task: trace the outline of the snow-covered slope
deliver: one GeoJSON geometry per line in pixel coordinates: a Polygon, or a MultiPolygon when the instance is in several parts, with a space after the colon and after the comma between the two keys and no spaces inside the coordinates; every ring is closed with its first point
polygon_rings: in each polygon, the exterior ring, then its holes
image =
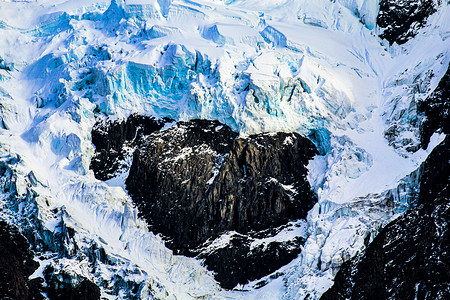
{"type": "Polygon", "coordinates": [[[114,299],[136,294],[142,298],[239,298],[288,299],[317,298],[329,287],[340,264],[359,253],[384,224],[409,207],[415,182],[414,172],[432,149],[443,140],[443,135],[435,134],[426,150],[421,149],[418,130],[421,120],[415,105],[434,90],[449,65],[450,8],[443,0],[414,38],[400,46],[380,39],[376,21],[379,1],[273,0],[200,0],[58,1],[37,0],[16,2],[0,1],[0,130],[1,218],[18,225],[28,238],[42,265],[35,276],[49,263],[56,269],[88,278],[101,287],[103,297],[114,299]],[[255,282],[231,291],[221,289],[210,273],[195,259],[174,255],[137,215],[137,211],[123,188],[123,178],[101,183],[88,168],[94,152],[90,130],[98,118],[123,119],[132,113],[182,120],[200,118],[220,120],[244,136],[260,132],[295,131],[312,140],[322,154],[309,163],[309,180],[320,200],[308,214],[307,239],[300,256],[273,276],[264,279],[265,285],[255,282]],[[66,235],[64,228],[74,228],[74,235],[66,235]],[[101,248],[107,258],[96,258],[101,248]]]}

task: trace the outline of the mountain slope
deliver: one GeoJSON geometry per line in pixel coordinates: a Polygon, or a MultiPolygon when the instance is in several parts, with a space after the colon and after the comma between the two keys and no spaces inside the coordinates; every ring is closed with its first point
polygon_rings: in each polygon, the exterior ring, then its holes
{"type": "Polygon", "coordinates": [[[434,121],[448,102],[430,101],[439,98],[440,83],[448,69],[449,5],[444,1],[397,1],[393,11],[387,11],[393,1],[288,0],[270,1],[239,0],[231,1],[211,0],[39,1],[0,2],[0,218],[16,226],[27,239],[40,266],[31,277],[48,280],[45,274],[61,274],[62,281],[83,278],[96,284],[101,290],[101,297],[112,299],[155,298],[281,298],[288,299],[319,298],[333,283],[333,279],[341,264],[362,253],[382,228],[409,209],[418,199],[421,165],[434,148],[444,140],[445,124],[434,121]],[[265,133],[300,135],[314,144],[320,154],[309,161],[307,179],[317,201],[304,220],[294,220],[277,234],[247,237],[255,246],[301,239],[294,247],[294,259],[271,274],[230,290],[223,289],[199,259],[176,255],[165,244],[165,240],[139,216],[140,208],[128,194],[125,185],[135,141],[150,133],[140,121],[127,121],[131,115],[165,121],[150,130],[169,132],[176,127],[176,122],[198,119],[217,120],[230,128],[242,140],[265,133]],[[105,140],[103,133],[96,135],[96,124],[115,124],[120,122],[110,140],[105,140]],[[104,143],[115,148],[98,155],[104,143]]]}

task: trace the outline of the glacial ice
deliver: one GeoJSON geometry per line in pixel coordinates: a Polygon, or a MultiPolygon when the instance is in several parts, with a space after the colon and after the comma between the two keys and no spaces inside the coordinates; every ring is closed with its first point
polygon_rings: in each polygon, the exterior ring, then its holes
{"type": "Polygon", "coordinates": [[[21,225],[26,235],[35,237],[35,249],[48,256],[52,253],[62,256],[52,262],[53,267],[85,276],[101,286],[103,296],[113,299],[127,296],[126,284],[133,282],[141,287],[141,298],[277,298],[290,299],[317,298],[332,284],[333,276],[342,262],[358,254],[383,225],[414,203],[415,170],[442,138],[436,134],[427,150],[417,149],[418,125],[415,103],[428,95],[436,86],[448,66],[449,5],[444,3],[416,38],[403,45],[389,47],[375,35],[378,0],[285,0],[187,1],[179,0],[119,1],[39,1],[33,2],[0,2],[0,196],[1,218],[21,225]],[[243,135],[268,131],[295,131],[312,139],[322,153],[309,164],[309,179],[320,200],[308,215],[304,247],[299,257],[279,271],[281,275],[264,278],[269,284],[257,289],[257,281],[233,291],[223,291],[199,261],[175,255],[165,247],[160,237],[150,233],[119,182],[102,183],[95,179],[88,166],[93,153],[90,132],[96,118],[124,118],[133,113],[184,120],[195,118],[219,119],[243,135]],[[95,271],[90,270],[89,259],[99,248],[106,252],[107,261],[96,260],[95,271]],[[62,228],[75,228],[75,235],[69,239],[62,228]],[[70,251],[76,244],[82,251],[75,255],[70,251]],[[14,16],[24,13],[24,22],[19,22],[14,16]],[[386,140],[386,132],[394,132],[386,140]]]}

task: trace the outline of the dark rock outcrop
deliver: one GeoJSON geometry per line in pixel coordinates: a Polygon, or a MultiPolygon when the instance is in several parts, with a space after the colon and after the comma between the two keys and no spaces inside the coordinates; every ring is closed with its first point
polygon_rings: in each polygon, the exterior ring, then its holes
{"type": "MultiPolygon", "coordinates": [[[[304,239],[300,237],[285,241],[274,241],[264,244],[260,244],[254,247],[250,244],[256,240],[253,235],[243,235],[234,233],[227,245],[204,251],[200,251],[198,258],[203,259],[208,268],[216,273],[215,279],[221,283],[222,287],[229,289],[233,288],[238,284],[244,284],[251,280],[255,280],[272,273],[293,260],[300,254],[304,239]]],[[[266,283],[263,281],[257,284],[261,286],[266,283]]]]}
{"type": "Polygon", "coordinates": [[[317,152],[310,141],[296,134],[290,133],[264,134],[235,139],[237,135],[227,127],[215,121],[196,120],[189,122],[181,122],[176,126],[164,131],[155,133],[147,137],[134,154],[133,162],[126,185],[131,196],[154,231],[161,233],[170,239],[169,246],[185,254],[195,247],[225,231],[234,230],[243,234],[285,224],[290,220],[303,218],[316,201],[316,196],[311,190],[306,177],[307,171],[305,166],[310,158],[317,152]]]}
{"type": "Polygon", "coordinates": [[[449,164],[450,156],[448,136],[445,141],[435,148],[422,166],[422,173],[418,206],[411,209],[402,216],[387,225],[368,247],[362,256],[344,263],[336,276],[334,284],[322,297],[322,299],[450,299],[450,190],[449,186],[450,172],[449,164]]]}
{"type": "Polygon", "coordinates": [[[45,289],[47,295],[49,299],[68,300],[76,300],[80,299],[87,300],[99,300],[101,295],[100,289],[97,285],[90,281],[82,277],[76,278],[64,272],[57,272],[51,267],[47,267],[44,272],[44,276],[48,285],[45,289]]]}
{"type": "Polygon", "coordinates": [[[450,134],[450,124],[449,120],[450,110],[450,103],[449,99],[450,91],[450,68],[448,68],[446,73],[441,79],[435,90],[427,97],[425,101],[419,102],[418,110],[420,114],[424,114],[425,118],[421,126],[421,145],[423,149],[427,148],[430,138],[434,132],[439,131],[446,134],[450,134]]]}
{"type": "Polygon", "coordinates": [[[44,278],[29,279],[29,276],[35,272],[39,266],[39,263],[35,261],[28,242],[26,238],[21,234],[17,228],[0,220],[0,299],[11,300],[41,300],[45,299],[42,293],[46,294],[49,300],[62,300],[79,299],[96,300],[100,299],[100,289],[98,286],[84,278],[78,278],[78,284],[73,286],[74,278],[67,274],[62,275],[60,274],[56,275],[50,266],[44,272],[44,278]]]}
{"type": "Polygon", "coordinates": [[[424,26],[428,17],[436,11],[435,1],[431,0],[381,0],[379,4],[379,13],[377,17],[377,25],[383,30],[380,37],[389,41],[390,45],[394,43],[401,44],[406,42],[417,34],[417,29],[424,26]]]}
{"type": "Polygon", "coordinates": [[[102,180],[107,180],[112,178],[121,170],[126,167],[125,158],[143,135],[147,135],[155,131],[160,130],[169,119],[157,120],[151,117],[147,117],[138,115],[132,115],[125,120],[109,121],[100,121],[95,124],[92,131],[92,142],[96,149],[96,153],[92,159],[90,168],[93,170],[96,178],[102,180]]]}
{"type": "Polygon", "coordinates": [[[39,263],[33,260],[33,256],[29,248],[28,240],[19,232],[17,228],[10,225],[3,221],[0,221],[0,299],[15,299],[19,300],[34,299],[30,296],[33,294],[30,290],[30,284],[28,277],[39,267],[39,263]]]}
{"type": "Polygon", "coordinates": [[[180,123],[166,130],[153,133],[143,138],[133,156],[133,161],[126,183],[128,192],[153,231],[162,234],[167,238],[167,245],[178,253],[201,258],[209,268],[216,273],[216,278],[224,287],[229,288],[269,274],[290,261],[298,255],[303,240],[299,238],[291,241],[278,241],[259,247],[249,247],[253,240],[270,236],[269,231],[286,224],[291,220],[304,218],[317,200],[306,179],[308,160],[317,153],[313,143],[295,133],[262,134],[241,138],[228,127],[216,121],[195,120],[180,123]],[[222,234],[230,231],[237,231],[228,245],[209,251],[204,250],[222,234]]]}

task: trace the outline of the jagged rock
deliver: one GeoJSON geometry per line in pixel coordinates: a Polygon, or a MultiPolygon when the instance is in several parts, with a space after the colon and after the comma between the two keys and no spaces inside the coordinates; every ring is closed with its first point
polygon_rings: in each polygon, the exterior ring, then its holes
{"type": "MultiPolygon", "coordinates": [[[[235,233],[230,238],[226,245],[200,251],[198,258],[203,259],[208,268],[216,273],[215,278],[225,288],[231,289],[238,284],[245,284],[250,280],[254,280],[270,274],[291,261],[301,252],[301,246],[304,242],[303,238],[297,237],[292,240],[284,241],[273,241],[266,244],[262,244],[252,247],[252,242],[255,240],[253,235],[244,235],[235,233]]],[[[259,285],[264,285],[264,282],[259,285]]]]}
{"type": "Polygon", "coordinates": [[[49,299],[66,300],[76,300],[80,299],[87,300],[96,300],[100,299],[100,289],[97,285],[90,281],[80,276],[76,276],[76,278],[64,272],[57,272],[51,267],[47,267],[44,272],[44,276],[46,280],[47,286],[45,290],[49,299]]]}
{"type": "Polygon", "coordinates": [[[67,300],[74,299],[72,300],[80,299],[93,300],[100,299],[100,288],[93,283],[83,278],[74,280],[73,276],[66,274],[60,274],[56,275],[51,267],[47,268],[44,273],[44,278],[29,279],[29,276],[34,273],[40,264],[34,260],[28,241],[19,231],[16,227],[10,225],[3,221],[0,221],[0,299],[21,300],[44,300],[42,293],[45,293],[50,300],[57,300],[62,299],[67,300]],[[71,284],[78,281],[76,285],[71,284]]]}
{"type": "Polygon", "coordinates": [[[419,205],[411,209],[403,215],[386,226],[368,247],[362,256],[344,263],[336,276],[334,284],[320,299],[450,299],[450,227],[448,222],[450,218],[450,170],[449,166],[450,154],[448,150],[450,144],[448,136],[445,141],[435,148],[422,166],[421,189],[418,201],[419,205]]]}
{"type": "MultiPolygon", "coordinates": [[[[180,122],[175,126],[164,131],[156,132],[144,138],[134,154],[133,161],[126,183],[127,190],[154,232],[161,233],[166,237],[168,246],[181,254],[193,256],[199,253],[198,247],[208,240],[212,240],[227,231],[235,231],[243,235],[283,225],[291,220],[304,218],[317,200],[306,179],[308,160],[317,153],[313,144],[308,140],[295,133],[262,134],[241,138],[228,127],[216,121],[195,120],[188,122],[180,122]]],[[[231,246],[198,255],[216,274],[216,279],[228,288],[271,273],[294,258],[299,252],[300,239],[289,243],[274,243],[264,248],[250,250],[248,238],[235,237],[231,246]]]]}
{"type": "Polygon", "coordinates": [[[417,29],[423,27],[428,17],[435,12],[436,12],[435,1],[431,0],[381,0],[379,4],[379,12],[377,18],[377,24],[382,30],[380,37],[389,41],[390,45],[394,43],[401,44],[406,42],[417,34],[417,29]]]}
{"type": "Polygon", "coordinates": [[[3,221],[0,221],[0,299],[14,299],[21,300],[32,299],[30,289],[30,284],[27,278],[39,267],[39,263],[33,260],[33,256],[29,248],[28,240],[19,232],[17,228],[10,225],[3,221]]]}
{"type": "Polygon", "coordinates": [[[435,131],[440,131],[446,134],[450,134],[450,122],[447,121],[450,114],[450,103],[449,99],[450,91],[450,68],[448,68],[446,74],[443,76],[435,90],[429,95],[425,101],[419,102],[418,111],[426,116],[421,128],[421,146],[425,149],[428,145],[430,138],[435,131]]]}
{"type": "Polygon", "coordinates": [[[147,135],[155,131],[160,130],[169,119],[157,120],[151,117],[147,117],[138,115],[132,115],[125,120],[109,121],[100,121],[95,124],[92,131],[92,142],[96,149],[96,153],[92,159],[90,168],[93,170],[96,178],[102,180],[107,180],[112,178],[127,164],[124,161],[127,155],[136,144],[142,135],[147,135]]]}
{"type": "Polygon", "coordinates": [[[227,127],[216,121],[197,120],[189,122],[179,122],[177,126],[148,136],[134,154],[133,161],[126,183],[128,191],[153,230],[170,238],[170,247],[187,253],[208,239],[228,230],[234,230],[243,234],[285,224],[289,220],[303,218],[316,201],[316,196],[311,190],[306,178],[307,171],[305,165],[316,152],[314,145],[308,140],[295,133],[262,134],[236,139],[237,134],[227,127]]]}

